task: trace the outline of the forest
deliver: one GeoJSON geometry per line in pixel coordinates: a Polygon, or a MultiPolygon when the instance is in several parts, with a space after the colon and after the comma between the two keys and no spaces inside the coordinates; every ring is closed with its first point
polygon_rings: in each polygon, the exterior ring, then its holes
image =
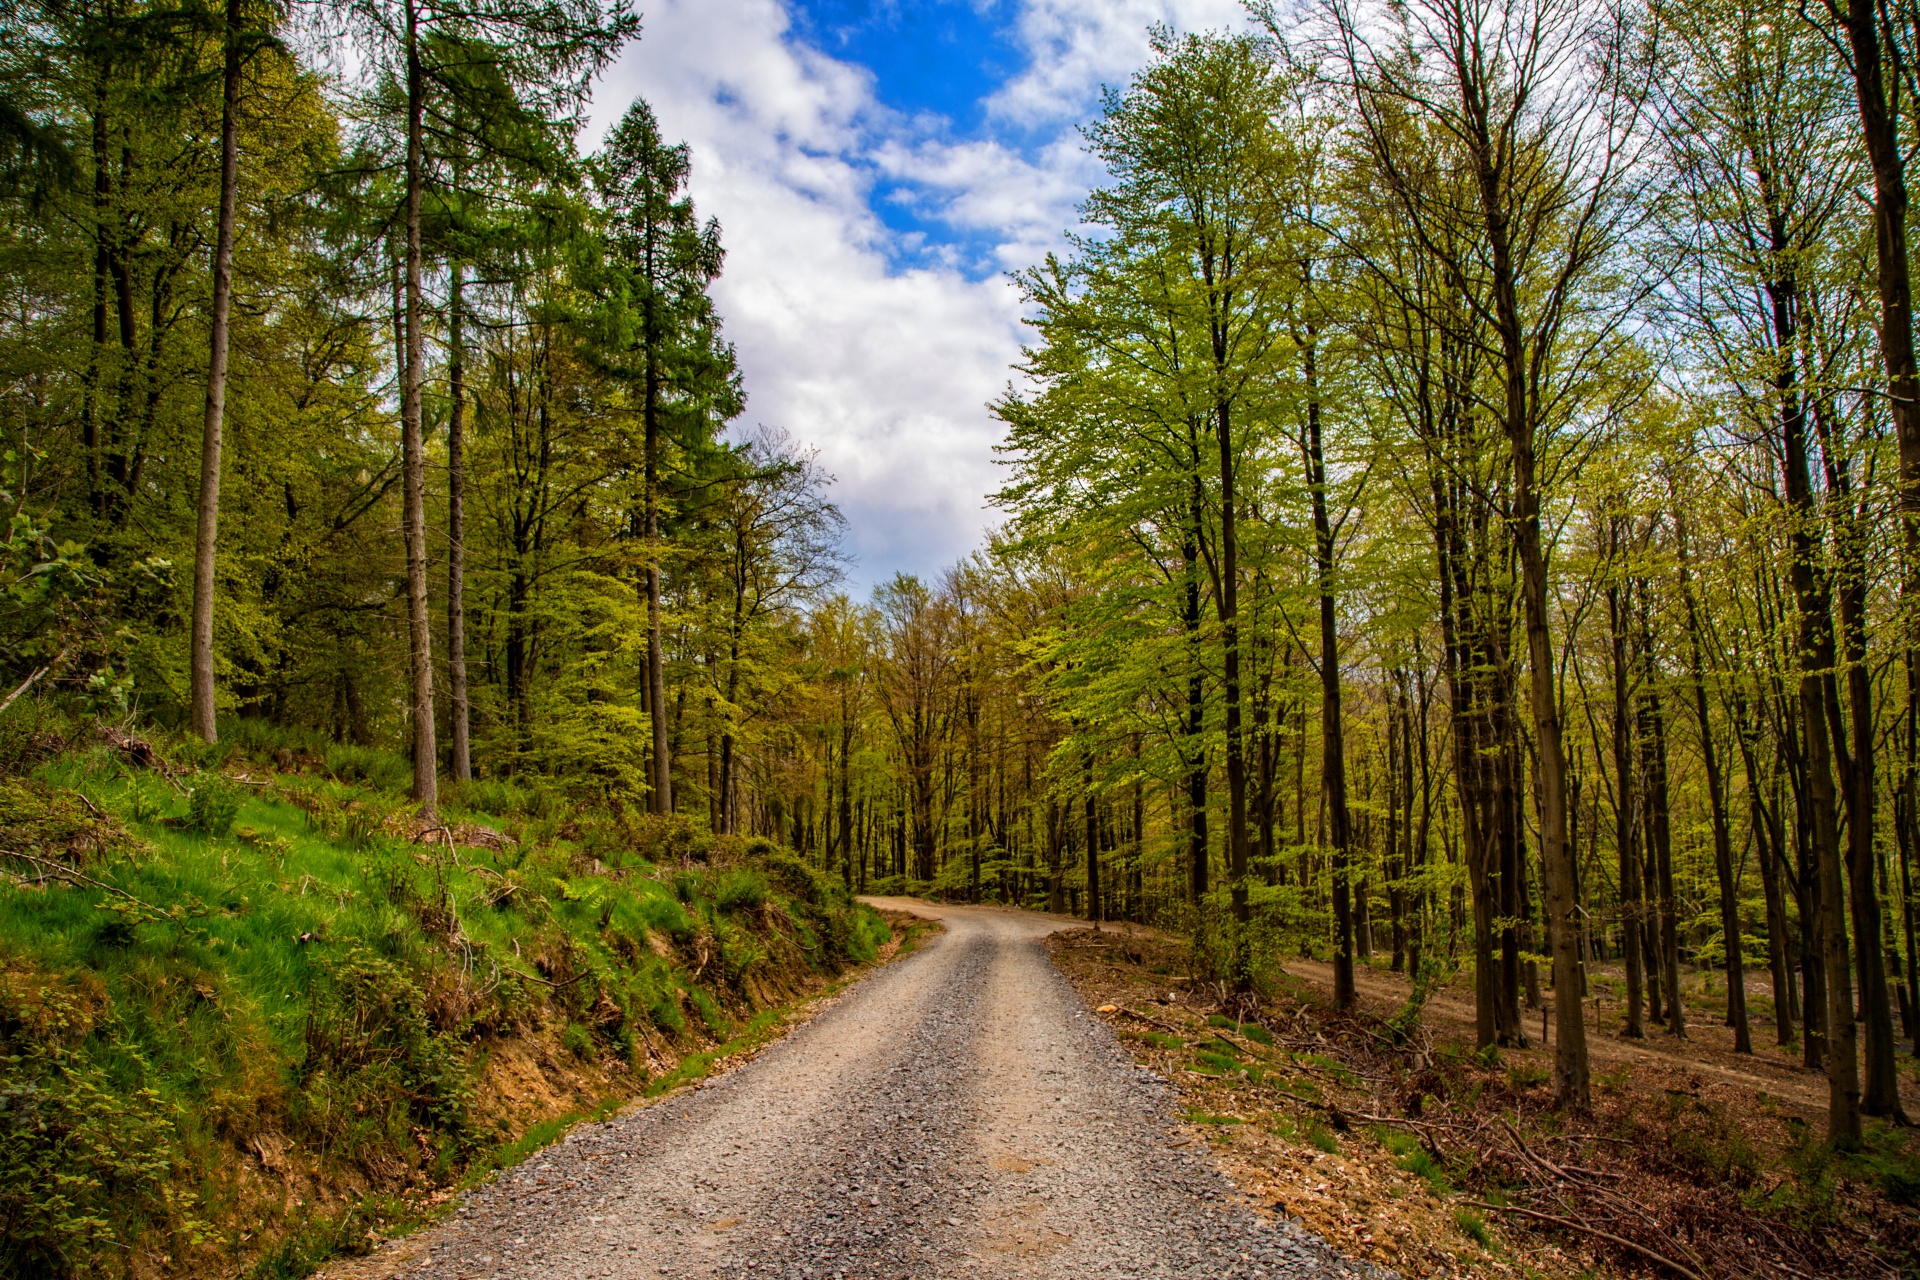
{"type": "Polygon", "coordinates": [[[992,414],[1003,429],[993,535],[961,563],[854,597],[832,480],[807,442],[752,419],[712,286],[726,266],[722,228],[694,206],[690,155],[638,100],[591,146],[584,126],[594,78],[641,29],[625,0],[222,0],[13,0],[0,15],[0,418],[10,525],[0,553],[0,719],[49,705],[186,744],[276,740],[404,757],[418,819],[518,785],[678,841],[768,839],[852,891],[1003,903],[1175,930],[1222,990],[1262,991],[1294,956],[1331,961],[1336,1005],[1354,1003],[1356,966],[1470,987],[1479,1046],[1537,1044],[1527,1013],[1549,1009],[1556,1104],[1590,1106],[1589,1036],[1674,1037],[1724,1023],[1741,1053],[1771,1041],[1826,1079],[1829,1141],[1857,1147],[1867,1119],[1898,1120],[1920,1037],[1913,870],[1920,833],[1920,419],[1906,166],[1920,132],[1920,18],[1901,0],[1426,0],[1253,5],[1242,33],[1154,33],[1152,59],[1083,128],[1103,176],[1058,252],[1015,274],[1030,340],[992,414]],[[1600,1020],[1590,973],[1604,965],[1625,983],[1600,1020]]]}

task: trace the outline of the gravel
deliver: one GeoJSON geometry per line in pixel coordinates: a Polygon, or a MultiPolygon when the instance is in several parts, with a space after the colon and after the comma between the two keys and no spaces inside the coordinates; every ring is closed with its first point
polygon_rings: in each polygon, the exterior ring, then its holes
{"type": "Polygon", "coordinates": [[[916,954],[868,976],[782,1042],[706,1086],[606,1123],[589,1125],[465,1198],[454,1217],[391,1255],[398,1274],[440,1280],[674,1277],[883,1280],[929,1277],[1378,1277],[1378,1268],[1345,1260],[1295,1224],[1263,1218],[1241,1204],[1200,1143],[1174,1126],[1171,1089],[1151,1072],[1135,1067],[1104,1024],[1089,1014],[1038,944],[1055,923],[1031,914],[988,908],[930,908],[947,926],[916,954]]]}

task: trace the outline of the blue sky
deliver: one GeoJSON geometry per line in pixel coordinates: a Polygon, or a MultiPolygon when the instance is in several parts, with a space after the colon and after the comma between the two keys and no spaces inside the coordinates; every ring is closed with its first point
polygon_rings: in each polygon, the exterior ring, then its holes
{"type": "MultiPolygon", "coordinates": [[[[932,135],[951,139],[990,138],[1022,151],[1029,130],[989,117],[988,104],[994,93],[1024,70],[1028,59],[1014,26],[1019,10],[1012,0],[975,3],[964,0],[801,0],[790,6],[795,38],[834,58],[869,70],[877,102],[911,118],[932,135]]],[[[899,266],[926,261],[927,250],[951,250],[953,266],[976,279],[1000,268],[993,258],[993,229],[959,227],[930,212],[917,183],[879,174],[870,202],[874,212],[898,236],[889,248],[899,266]]]]}
{"type": "Polygon", "coordinates": [[[902,111],[938,113],[962,130],[976,129],[985,121],[985,99],[1024,65],[1026,57],[1011,26],[1017,7],[1009,0],[980,3],[957,0],[803,0],[790,6],[796,36],[833,57],[867,67],[874,73],[878,99],[902,111]]]}
{"type": "Polygon", "coordinates": [[[1147,28],[1158,21],[1186,30],[1244,25],[1240,0],[644,0],[644,33],[597,85],[590,142],[640,95],[652,104],[667,135],[692,145],[695,200],[722,224],[729,264],[714,293],[740,357],[749,403],[741,428],[776,427],[817,452],[848,522],[849,589],[860,595],[898,570],[932,576],[981,544],[998,517],[986,498],[1003,480],[992,451],[1000,433],[986,406],[1008,386],[1025,332],[1008,275],[1060,246],[1097,171],[1081,148],[1077,128],[1096,108],[1101,84],[1121,84],[1147,57],[1147,28]]]}

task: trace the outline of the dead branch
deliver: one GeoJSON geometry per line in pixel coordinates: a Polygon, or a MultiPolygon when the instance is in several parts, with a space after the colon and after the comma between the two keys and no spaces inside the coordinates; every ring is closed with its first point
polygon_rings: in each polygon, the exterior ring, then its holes
{"type": "Polygon", "coordinates": [[[13,703],[35,683],[65,659],[67,650],[63,649],[52,661],[33,672],[0,703],[0,713],[4,713],[13,703]]]}
{"type": "Polygon", "coordinates": [[[1700,1274],[1654,1251],[1625,1238],[1575,1220],[1516,1206],[1505,1206],[1476,1201],[1464,1201],[1472,1207],[1525,1216],[1567,1229],[1582,1232],[1608,1241],[1626,1249],[1689,1280],[1705,1280],[1700,1274]]]}

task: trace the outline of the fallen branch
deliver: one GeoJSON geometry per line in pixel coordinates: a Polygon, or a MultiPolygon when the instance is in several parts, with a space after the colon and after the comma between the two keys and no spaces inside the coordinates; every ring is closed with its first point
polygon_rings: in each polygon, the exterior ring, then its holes
{"type": "Polygon", "coordinates": [[[1182,1033],[1182,1029],[1168,1022],[1135,1011],[1124,1006],[1118,1006],[1118,1012],[1142,1022],[1165,1029],[1169,1033],[1178,1035],[1182,1033]]]}
{"type": "Polygon", "coordinates": [[[1512,1137],[1520,1153],[1526,1161],[1546,1171],[1550,1177],[1563,1181],[1571,1180],[1566,1170],[1546,1159],[1533,1153],[1527,1146],[1515,1125],[1507,1120],[1504,1116],[1498,1116],[1499,1122],[1512,1137]]]}
{"type": "Polygon", "coordinates": [[[32,673],[0,703],[0,713],[4,713],[13,703],[35,683],[56,666],[64,660],[67,651],[63,649],[52,661],[32,673]]]}
{"type": "Polygon", "coordinates": [[[0,856],[14,858],[40,867],[43,878],[56,879],[77,887],[91,887],[113,894],[151,913],[157,918],[171,918],[174,913],[160,909],[124,890],[86,875],[56,860],[29,853],[13,851],[0,851],[0,856]]]}
{"type": "Polygon", "coordinates": [[[1625,1238],[1575,1220],[1516,1206],[1505,1206],[1476,1201],[1464,1201],[1468,1206],[1500,1212],[1521,1215],[1557,1226],[1591,1235],[1622,1247],[1689,1280],[1705,1280],[1700,1274],[1665,1256],[1625,1238]]]}

